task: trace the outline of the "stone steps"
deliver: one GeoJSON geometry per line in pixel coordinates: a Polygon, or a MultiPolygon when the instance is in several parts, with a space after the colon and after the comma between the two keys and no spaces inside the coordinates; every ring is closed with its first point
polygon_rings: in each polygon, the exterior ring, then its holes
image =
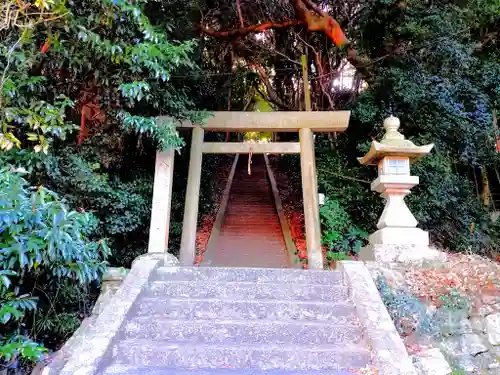
{"type": "Polygon", "coordinates": [[[363,368],[371,363],[371,354],[357,318],[355,307],[349,299],[342,274],[338,272],[290,269],[202,267],[174,267],[158,267],[151,275],[150,280],[129,312],[127,318],[115,336],[100,366],[100,375],[127,375],[198,374],[202,375],[233,374],[264,375],[321,374],[344,375],[340,370],[354,370],[363,368]]]}
{"type": "Polygon", "coordinates": [[[279,253],[277,254],[273,251],[274,252],[264,255],[269,256],[276,256],[280,253],[284,251],[285,246],[281,240],[277,240],[268,235],[266,232],[262,232],[256,231],[257,235],[261,234],[260,235],[262,239],[260,240],[248,240],[243,233],[238,234],[238,231],[242,231],[242,228],[237,230],[232,230],[233,233],[229,234],[222,234],[218,239],[222,242],[219,248],[227,249],[228,253],[243,252],[251,253],[253,251],[249,248],[253,246],[258,248],[262,245],[262,241],[266,241],[267,245],[280,249],[279,253]],[[245,241],[245,246],[241,246],[242,241],[245,241]]]}
{"type": "Polygon", "coordinates": [[[154,367],[150,366],[146,367],[140,367],[121,365],[115,365],[109,368],[101,375],[137,375],[141,374],[154,375],[236,375],[234,374],[243,375],[356,375],[352,372],[340,371],[295,371],[273,370],[247,369],[203,369],[205,370],[195,369],[191,370],[187,369],[182,370],[178,369],[154,367]]]}
{"type": "Polygon", "coordinates": [[[205,253],[203,264],[218,266],[265,267],[285,268],[290,266],[290,258],[288,254],[274,200],[268,180],[266,167],[263,155],[255,155],[251,176],[247,172],[247,159],[240,156],[229,194],[229,198],[224,218],[219,231],[217,231],[205,253]]]}
{"type": "Polygon", "coordinates": [[[288,322],[265,320],[256,321],[232,320],[197,320],[191,321],[166,319],[160,316],[135,317],[128,321],[123,329],[124,335],[127,339],[147,339],[163,341],[199,344],[246,345],[270,344],[275,345],[305,345],[303,346],[358,344],[363,341],[359,333],[359,328],[353,324],[334,325],[321,322],[288,322]]]}
{"type": "Polygon", "coordinates": [[[228,300],[239,300],[243,299],[254,300],[285,300],[318,301],[339,302],[347,299],[347,290],[341,286],[310,284],[286,284],[243,282],[228,282],[216,281],[210,282],[195,280],[197,281],[154,281],[150,283],[149,289],[146,293],[147,297],[198,298],[216,298],[228,300]]]}
{"type": "Polygon", "coordinates": [[[307,272],[297,269],[280,269],[258,268],[238,268],[216,267],[161,267],[156,272],[155,281],[196,281],[200,282],[204,281],[217,282],[215,281],[234,282],[284,283],[329,285],[338,287],[342,281],[342,273],[337,271],[326,271],[308,270],[307,272]]]}
{"type": "Polygon", "coordinates": [[[284,301],[280,300],[272,301],[225,300],[215,299],[194,299],[164,298],[158,297],[154,298],[144,298],[136,308],[135,316],[143,316],[160,315],[165,318],[182,320],[205,319],[229,319],[251,321],[272,320],[300,322],[327,322],[332,325],[343,324],[349,324],[356,320],[356,313],[352,304],[345,302],[332,303],[316,302],[284,301]]]}
{"type": "Polygon", "coordinates": [[[273,345],[265,344],[238,346],[228,346],[213,344],[174,343],[163,341],[153,341],[149,339],[124,339],[115,344],[112,349],[112,359],[115,364],[135,366],[153,366],[186,369],[217,369],[224,368],[243,369],[248,368],[268,370],[277,369],[291,371],[302,370],[341,370],[365,367],[370,361],[370,352],[359,345],[346,344],[339,346],[330,345],[326,346],[273,345]]]}

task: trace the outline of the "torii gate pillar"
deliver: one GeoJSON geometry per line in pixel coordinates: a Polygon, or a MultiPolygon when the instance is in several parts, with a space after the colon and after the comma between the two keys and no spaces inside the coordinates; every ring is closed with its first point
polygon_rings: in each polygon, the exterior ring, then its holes
{"type": "Polygon", "coordinates": [[[193,128],[192,137],[188,177],[185,201],[181,242],[181,247],[179,259],[182,265],[191,265],[194,263],[196,254],[196,242],[197,224],[199,201],[201,177],[202,159],[203,152],[202,151],[204,135],[204,131],[200,126],[193,128]]]}
{"type": "Polygon", "coordinates": [[[155,171],[153,193],[150,229],[148,247],[148,253],[166,252],[168,248],[169,229],[173,179],[174,157],[174,148],[164,152],[156,152],[155,171]]]}
{"type": "Polygon", "coordinates": [[[306,233],[306,243],[308,258],[308,268],[317,269],[323,269],[323,257],[321,245],[321,234],[318,201],[317,177],[313,135],[311,129],[307,128],[303,128],[299,130],[300,148],[301,173],[302,183],[303,197],[304,217],[306,233]]]}

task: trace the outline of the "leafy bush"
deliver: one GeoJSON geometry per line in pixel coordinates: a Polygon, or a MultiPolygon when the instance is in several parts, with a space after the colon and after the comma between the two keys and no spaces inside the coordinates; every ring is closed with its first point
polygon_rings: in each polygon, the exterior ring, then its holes
{"type": "Polygon", "coordinates": [[[174,33],[164,15],[165,2],[113,0],[38,1],[25,9],[20,2],[12,0],[8,5],[20,22],[5,24],[0,40],[0,107],[7,110],[0,112],[0,146],[5,152],[0,157],[0,166],[9,163],[30,170],[29,180],[32,185],[42,184],[64,197],[71,206],[94,214],[97,220],[96,238],[107,237],[113,250],[112,263],[128,266],[135,257],[146,251],[155,153],[158,149],[179,148],[185,144],[175,128],[178,119],[199,119],[204,113],[195,111],[194,99],[199,96],[195,86],[204,77],[195,64],[196,40],[187,35],[173,37],[174,33]],[[190,85],[172,78],[178,72],[191,74],[190,85]],[[165,115],[163,121],[156,121],[159,114],[165,115]]]}
{"type": "Polygon", "coordinates": [[[46,315],[62,312],[53,310],[63,307],[70,316],[72,306],[69,300],[54,305],[54,298],[60,291],[62,286],[80,288],[100,279],[106,265],[105,259],[109,256],[109,250],[104,240],[90,242],[87,237],[95,230],[96,222],[92,215],[69,210],[56,194],[42,186],[32,188],[22,176],[22,171],[3,168],[0,172],[0,264],[2,270],[0,274],[0,319],[2,326],[0,333],[0,358],[11,365],[21,359],[36,360],[45,352],[44,348],[29,338],[36,330],[34,322],[46,315]]]}
{"type": "MultiPolygon", "coordinates": [[[[20,365],[19,359],[36,360],[45,350],[34,342],[43,342],[47,348],[56,349],[78,326],[82,318],[89,314],[98,292],[96,283],[108,257],[115,264],[128,266],[135,257],[146,250],[149,223],[154,156],[157,149],[179,148],[185,143],[175,130],[176,118],[196,119],[204,114],[193,111],[198,92],[193,88],[203,76],[196,67],[193,55],[196,45],[192,35],[173,38],[169,20],[163,17],[164,2],[113,0],[97,1],[91,0],[22,2],[7,0],[8,17],[0,33],[0,162],[3,183],[18,187],[19,196],[11,195],[6,186],[2,185],[2,206],[10,207],[13,216],[0,214],[2,229],[0,236],[0,260],[7,263],[0,276],[1,319],[6,321],[0,330],[1,358],[13,367],[20,365]],[[171,79],[174,72],[192,73],[191,86],[171,79]],[[3,168],[9,165],[27,169],[26,182],[19,174],[3,168]],[[156,121],[158,114],[170,115],[170,120],[156,121]],[[113,250],[111,254],[102,237],[108,238],[113,250]]],[[[173,206],[178,213],[182,208],[179,199],[173,206]]],[[[173,219],[173,233],[179,227],[173,219]]]]}
{"type": "Polygon", "coordinates": [[[457,251],[472,251],[478,253],[484,253],[489,249],[497,247],[499,238],[496,230],[487,211],[477,196],[470,181],[462,175],[455,168],[452,161],[447,159],[443,154],[436,150],[412,168],[414,174],[419,176],[421,182],[406,199],[410,208],[423,228],[430,231],[433,242],[457,251]]]}
{"type": "Polygon", "coordinates": [[[340,260],[339,256],[334,254],[357,254],[365,242],[367,236],[366,232],[353,225],[350,216],[337,200],[326,199],[325,204],[320,209],[320,215],[323,226],[323,235],[322,242],[328,247],[327,254],[327,258],[340,260]]]}
{"type": "Polygon", "coordinates": [[[175,117],[195,117],[200,114],[192,112],[193,103],[186,95],[186,91],[168,83],[173,70],[184,68],[193,71],[197,69],[190,56],[195,46],[195,41],[174,42],[169,40],[164,27],[153,25],[144,11],[145,1],[108,0],[100,1],[77,0],[69,2],[57,0],[40,0],[26,7],[15,0],[6,5],[19,22],[7,23],[0,42],[0,106],[6,110],[0,112],[0,149],[7,150],[23,145],[32,147],[34,151],[47,153],[54,138],[65,139],[76,130],[80,129],[79,142],[95,131],[111,125],[119,127],[123,132],[152,137],[162,149],[182,146],[182,141],[176,132],[174,118],[157,124],[154,116],[160,112],[175,113],[175,117]]]}
{"type": "Polygon", "coordinates": [[[111,154],[109,146],[101,151],[95,151],[95,145],[104,143],[108,136],[102,136],[105,138],[99,141],[92,137],[93,145],[88,142],[79,150],[75,150],[71,147],[58,148],[56,155],[49,155],[40,174],[40,179],[64,196],[71,206],[76,207],[81,211],[91,212],[96,219],[97,223],[95,234],[98,238],[105,237],[109,239],[109,244],[113,251],[110,261],[115,265],[129,267],[135,257],[146,251],[151,205],[152,187],[153,183],[152,174],[154,167],[154,158],[137,155],[138,158],[143,157],[145,163],[150,162],[149,172],[139,163],[128,168],[128,173],[121,175],[117,172],[125,168],[124,161],[111,154]]]}

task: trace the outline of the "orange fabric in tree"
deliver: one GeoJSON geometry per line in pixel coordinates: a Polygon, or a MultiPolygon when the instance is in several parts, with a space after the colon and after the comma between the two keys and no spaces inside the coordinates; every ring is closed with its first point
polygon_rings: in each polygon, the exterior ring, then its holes
{"type": "Polygon", "coordinates": [[[328,22],[328,26],[327,30],[325,30],[326,35],[333,41],[336,46],[340,46],[346,43],[347,39],[339,24],[334,20],[329,18],[328,22]]]}

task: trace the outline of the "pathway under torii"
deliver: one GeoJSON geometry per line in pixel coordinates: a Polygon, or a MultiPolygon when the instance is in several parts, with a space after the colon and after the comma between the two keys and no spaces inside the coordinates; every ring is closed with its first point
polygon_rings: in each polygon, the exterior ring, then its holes
{"type": "MultiPolygon", "coordinates": [[[[185,201],[180,252],[180,260],[183,265],[194,265],[196,253],[196,238],[202,161],[203,153],[238,154],[260,154],[273,153],[278,154],[293,153],[300,154],[304,212],[308,261],[308,267],[312,269],[323,269],[323,258],[321,248],[321,240],[316,167],[313,136],[313,132],[343,132],[347,128],[350,115],[349,111],[308,112],[217,112],[202,124],[194,124],[185,120],[177,129],[181,131],[192,131],[189,170],[185,201]],[[217,142],[204,142],[204,131],[229,132],[299,132],[299,142],[246,143],[240,142],[221,143],[217,142]]],[[[152,212],[148,252],[165,252],[168,248],[168,242],[174,162],[174,149],[164,152],[157,152],[156,160],[152,212]]]]}

